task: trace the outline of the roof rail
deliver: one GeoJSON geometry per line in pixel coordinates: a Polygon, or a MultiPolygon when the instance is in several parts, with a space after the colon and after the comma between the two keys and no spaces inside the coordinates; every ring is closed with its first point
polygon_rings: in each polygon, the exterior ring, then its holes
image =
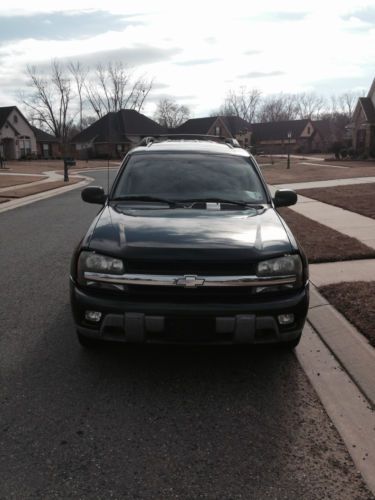
{"type": "Polygon", "coordinates": [[[149,146],[155,142],[159,142],[165,140],[193,140],[212,141],[226,144],[232,147],[240,147],[240,145],[235,138],[230,138],[222,136],[211,135],[203,134],[161,134],[159,135],[151,136],[143,138],[138,145],[141,146],[149,146]]]}
{"type": "Polygon", "coordinates": [[[138,146],[148,146],[155,142],[156,138],[151,136],[148,136],[148,137],[141,138],[143,139],[138,143],[138,146]]]}

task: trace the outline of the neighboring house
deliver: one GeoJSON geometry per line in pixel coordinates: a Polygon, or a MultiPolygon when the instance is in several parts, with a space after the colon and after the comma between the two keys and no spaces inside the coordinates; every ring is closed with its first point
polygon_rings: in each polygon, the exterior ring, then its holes
{"type": "Polygon", "coordinates": [[[10,106],[8,107],[0,107],[0,156],[6,160],[15,160],[24,158],[35,157],[37,153],[37,146],[34,132],[31,126],[23,115],[16,106],[10,106]]]}
{"type": "Polygon", "coordinates": [[[184,124],[174,129],[169,129],[170,133],[186,134],[209,135],[219,136],[229,138],[236,138],[243,147],[249,147],[251,140],[251,127],[250,123],[236,116],[215,116],[211,117],[197,118],[187,120],[184,124]]]}
{"type": "Polygon", "coordinates": [[[56,138],[56,137],[41,130],[33,126],[30,127],[33,131],[36,139],[37,149],[37,154],[38,158],[47,159],[56,158],[60,158],[62,155],[61,150],[61,146],[60,142],[56,138]]]}
{"type": "Polygon", "coordinates": [[[128,150],[139,142],[143,137],[166,134],[167,130],[154,121],[142,114],[134,110],[123,109],[117,112],[111,112],[106,115],[72,138],[71,142],[75,147],[75,156],[81,159],[110,157],[119,158],[123,157],[128,150]]]}
{"type": "Polygon", "coordinates": [[[296,120],[261,123],[255,123],[251,125],[252,137],[252,146],[256,147],[258,152],[274,154],[291,152],[292,153],[308,153],[322,150],[323,146],[321,136],[317,128],[310,119],[305,119],[301,120],[296,120]]]}
{"type": "Polygon", "coordinates": [[[366,97],[359,98],[353,115],[353,120],[351,125],[352,133],[352,138],[353,148],[359,153],[369,155],[375,157],[375,78],[366,97]]]}

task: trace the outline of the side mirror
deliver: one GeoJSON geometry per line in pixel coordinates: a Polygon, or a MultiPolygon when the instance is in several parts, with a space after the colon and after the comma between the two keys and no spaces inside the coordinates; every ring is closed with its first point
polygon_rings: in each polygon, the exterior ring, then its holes
{"type": "Polygon", "coordinates": [[[103,205],[106,201],[107,197],[102,187],[95,186],[91,186],[82,190],[81,195],[82,200],[86,202],[95,204],[99,204],[103,205]]]}
{"type": "Polygon", "coordinates": [[[275,195],[273,199],[274,204],[276,208],[281,207],[285,207],[293,205],[297,203],[297,195],[294,190],[286,189],[280,189],[275,192],[275,195]]]}

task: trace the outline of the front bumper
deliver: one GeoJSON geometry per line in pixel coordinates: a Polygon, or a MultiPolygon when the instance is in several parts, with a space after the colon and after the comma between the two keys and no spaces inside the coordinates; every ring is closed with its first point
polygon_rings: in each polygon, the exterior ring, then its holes
{"type": "Polygon", "coordinates": [[[78,333],[90,338],[133,343],[262,343],[277,343],[294,340],[301,334],[307,314],[309,298],[308,284],[301,290],[290,292],[283,297],[271,298],[264,297],[260,300],[243,303],[185,303],[133,301],[124,296],[104,294],[80,288],[71,280],[70,289],[72,310],[78,333]],[[294,313],[295,321],[290,325],[280,326],[277,320],[277,315],[294,313]],[[85,311],[97,311],[102,313],[101,321],[95,324],[85,319],[85,311]]]}

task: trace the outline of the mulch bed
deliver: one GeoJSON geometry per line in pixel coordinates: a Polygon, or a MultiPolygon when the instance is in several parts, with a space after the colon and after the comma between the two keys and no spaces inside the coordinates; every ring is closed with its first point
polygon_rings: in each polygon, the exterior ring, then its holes
{"type": "Polygon", "coordinates": [[[304,196],[342,208],[375,219],[375,183],[369,184],[362,184],[321,188],[306,189],[298,190],[298,193],[304,196]]]}
{"type": "Polygon", "coordinates": [[[286,160],[279,161],[271,166],[264,166],[260,165],[263,174],[268,184],[290,184],[300,182],[305,182],[325,180],[332,180],[336,179],[375,176],[375,162],[368,162],[368,164],[356,165],[355,162],[348,163],[344,162],[330,165],[328,162],[317,162],[317,165],[305,165],[302,163],[314,163],[309,160],[292,160],[291,161],[291,169],[286,168],[286,160]],[[341,165],[349,168],[331,168],[341,165]]]}
{"type": "Polygon", "coordinates": [[[10,189],[2,193],[4,197],[5,195],[9,199],[19,198],[35,194],[53,189],[70,185],[74,184],[81,181],[83,179],[72,179],[66,183],[63,181],[55,181],[37,185],[31,185],[23,188],[17,189],[10,189]]]}
{"type": "MultiPolygon", "coordinates": [[[[21,173],[32,173],[39,174],[48,171],[63,171],[64,167],[64,164],[62,160],[37,160],[33,161],[11,161],[7,162],[8,172],[21,173]]],[[[68,171],[73,173],[74,170],[80,170],[96,168],[107,168],[107,160],[92,160],[88,161],[76,160],[76,167],[70,167],[68,171]]],[[[121,160],[110,160],[110,167],[119,166],[121,160]]]]}
{"type": "Polygon", "coordinates": [[[15,185],[31,183],[33,182],[40,181],[46,178],[45,176],[35,176],[7,175],[0,175],[0,188],[10,187],[15,185]]]}
{"type": "Polygon", "coordinates": [[[285,220],[304,250],[310,263],[332,262],[358,259],[371,258],[375,258],[375,250],[368,247],[354,238],[352,238],[330,228],[304,216],[288,208],[281,208],[277,210],[285,220]]]}
{"type": "Polygon", "coordinates": [[[357,281],[359,282],[346,282],[324,286],[318,290],[339,312],[345,316],[347,320],[355,326],[369,341],[371,345],[375,347],[375,282],[357,281]]]}

